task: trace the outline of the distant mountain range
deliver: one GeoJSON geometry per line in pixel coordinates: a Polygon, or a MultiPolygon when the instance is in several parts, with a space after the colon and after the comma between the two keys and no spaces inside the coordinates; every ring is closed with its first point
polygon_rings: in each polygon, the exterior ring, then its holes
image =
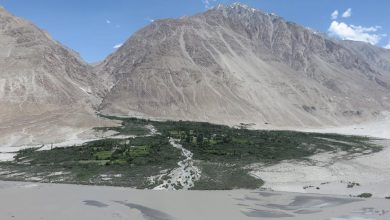
{"type": "MultiPolygon", "coordinates": [[[[302,128],[347,125],[371,120],[381,116],[381,112],[390,111],[390,51],[360,42],[334,40],[294,23],[286,21],[281,17],[239,4],[228,6],[220,5],[204,13],[178,19],[166,19],[156,21],[137,32],[120,48],[96,66],[88,65],[75,53],[50,38],[47,33],[0,8],[0,123],[3,129],[19,125],[32,124],[53,114],[51,124],[59,126],[85,128],[96,126],[102,122],[96,119],[95,110],[106,114],[164,119],[204,121],[227,124],[254,123],[261,128],[302,128]]],[[[12,129],[4,133],[13,133],[12,129]]]]}

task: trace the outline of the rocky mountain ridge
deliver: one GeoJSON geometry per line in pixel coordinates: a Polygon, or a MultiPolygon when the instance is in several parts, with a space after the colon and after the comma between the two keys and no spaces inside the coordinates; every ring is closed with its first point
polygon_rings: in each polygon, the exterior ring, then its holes
{"type": "Polygon", "coordinates": [[[204,13],[178,19],[166,19],[156,21],[133,35],[120,49],[110,56],[97,67],[98,74],[112,77],[112,88],[103,99],[101,110],[106,113],[124,115],[135,115],[160,118],[198,120],[229,124],[235,124],[242,122],[273,125],[279,127],[329,126],[355,123],[376,118],[381,112],[389,109],[389,104],[386,100],[389,89],[388,85],[390,81],[385,69],[377,69],[374,63],[357,53],[350,47],[275,15],[267,13],[239,4],[228,6],[220,5],[204,13]]]}
{"type": "Polygon", "coordinates": [[[274,129],[288,129],[350,125],[379,118],[382,112],[390,110],[389,96],[390,88],[390,51],[364,43],[332,40],[323,35],[277,16],[240,4],[228,6],[220,5],[203,13],[176,19],[157,20],[134,34],[121,48],[96,65],[88,65],[74,52],[54,40],[45,32],[29,22],[15,16],[0,7],[0,105],[5,107],[0,108],[0,144],[19,145],[25,143],[55,142],[77,137],[82,133],[103,123],[95,114],[96,110],[105,114],[163,119],[205,121],[233,125],[241,123],[255,123],[257,128],[274,129]]]}

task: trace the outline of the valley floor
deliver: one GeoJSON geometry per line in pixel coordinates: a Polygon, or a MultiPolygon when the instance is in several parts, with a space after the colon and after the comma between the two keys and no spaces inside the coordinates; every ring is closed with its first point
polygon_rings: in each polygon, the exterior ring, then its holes
{"type": "Polygon", "coordinates": [[[320,220],[363,220],[376,219],[381,220],[390,218],[390,200],[380,199],[361,199],[345,197],[310,194],[299,194],[252,190],[214,191],[160,191],[138,190],[126,188],[97,186],[87,186],[52,184],[9,182],[0,182],[0,220],[11,220],[15,219],[24,220],[52,219],[61,220],[75,219],[92,220],[122,219],[141,220],[166,220],[183,219],[187,220],[212,219],[237,220],[254,219],[276,219],[274,218],[309,220],[315,219],[320,220]]]}
{"type": "MultiPolygon", "coordinates": [[[[233,128],[205,123],[189,122],[162,122],[131,118],[112,118],[123,122],[121,127],[96,128],[95,133],[102,134],[86,143],[73,140],[57,144],[14,147],[0,147],[0,179],[11,181],[33,181],[40,182],[122,186],[153,189],[196,189],[200,190],[233,189],[253,189],[261,187],[270,190],[292,192],[342,195],[355,197],[364,193],[370,193],[373,197],[380,198],[390,197],[390,162],[390,140],[331,134],[295,132],[291,131],[257,131],[233,128]]],[[[390,125],[390,121],[384,121],[381,126],[390,125]]],[[[342,129],[348,134],[348,129],[342,129]]]]}
{"type": "Polygon", "coordinates": [[[390,196],[390,121],[390,117],[387,113],[387,117],[380,120],[362,124],[335,128],[317,129],[303,130],[307,132],[326,133],[334,133],[348,135],[368,136],[381,139],[374,142],[385,147],[382,151],[373,154],[361,156],[351,159],[343,158],[343,154],[320,154],[310,157],[311,161],[287,161],[273,166],[263,167],[257,167],[251,174],[257,177],[263,179],[265,183],[264,187],[274,190],[290,192],[331,194],[336,195],[355,195],[367,192],[372,193],[374,197],[386,197],[390,196]]]}
{"type": "Polygon", "coordinates": [[[265,181],[264,187],[274,190],[290,192],[311,193],[316,193],[338,195],[357,195],[369,192],[375,197],[383,198],[390,197],[390,140],[379,140],[375,143],[385,146],[383,150],[379,152],[350,159],[344,158],[342,154],[330,154],[326,153],[320,154],[310,157],[310,161],[287,161],[271,166],[254,168],[253,175],[265,181]]]}
{"type": "Polygon", "coordinates": [[[327,133],[334,133],[347,135],[370,136],[370,137],[386,139],[390,139],[390,112],[383,112],[381,117],[374,121],[367,122],[359,124],[352,125],[346,126],[332,127],[316,129],[294,129],[306,132],[327,133]]]}

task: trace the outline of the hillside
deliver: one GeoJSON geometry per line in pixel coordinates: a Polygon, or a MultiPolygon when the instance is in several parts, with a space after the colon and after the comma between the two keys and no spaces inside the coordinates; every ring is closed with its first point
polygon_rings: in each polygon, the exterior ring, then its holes
{"type": "Polygon", "coordinates": [[[384,111],[389,110],[388,97],[390,78],[388,63],[382,68],[377,68],[369,58],[356,53],[354,43],[344,43],[329,39],[320,34],[272,14],[238,4],[230,6],[219,6],[204,13],[178,19],[166,19],[156,21],[136,33],[117,51],[110,56],[96,68],[99,75],[104,76],[111,87],[100,106],[101,111],[108,114],[140,116],[156,118],[204,121],[227,124],[256,123],[257,127],[272,128],[291,128],[337,126],[362,122],[376,118],[384,111]]]}
{"type": "Polygon", "coordinates": [[[66,48],[54,40],[45,32],[29,22],[10,14],[4,8],[0,8],[0,128],[0,144],[11,145],[18,145],[26,143],[56,142],[64,140],[81,131],[98,125],[93,107],[99,103],[102,88],[96,75],[89,66],[80,59],[76,53],[66,48]]]}

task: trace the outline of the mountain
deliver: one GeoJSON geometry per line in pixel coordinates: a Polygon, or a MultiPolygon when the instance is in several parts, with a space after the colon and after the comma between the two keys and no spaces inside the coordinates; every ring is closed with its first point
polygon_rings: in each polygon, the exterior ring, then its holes
{"type": "Polygon", "coordinates": [[[83,62],[76,53],[66,48],[52,39],[48,34],[29,22],[12,15],[3,8],[0,8],[0,126],[0,143],[7,144],[17,143],[18,144],[39,142],[43,140],[58,141],[57,137],[66,138],[72,131],[93,126],[96,120],[92,106],[99,104],[102,87],[91,67],[83,62]]]}
{"type": "Polygon", "coordinates": [[[77,53],[65,47],[53,39],[45,32],[26,20],[18,18],[0,7],[0,146],[17,146],[25,144],[51,143],[93,137],[91,128],[114,124],[96,117],[95,111],[99,111],[105,114],[163,119],[205,121],[233,125],[241,123],[255,123],[257,128],[301,128],[348,125],[380,118],[381,114],[390,110],[390,51],[360,42],[334,40],[314,31],[271,14],[239,4],[228,6],[221,5],[204,13],[182,18],[158,20],[137,32],[120,48],[104,60],[93,66],[84,62],[77,53]]]}
{"type": "Polygon", "coordinates": [[[353,53],[363,59],[370,64],[370,66],[378,72],[385,74],[389,77],[390,71],[390,50],[374,46],[368,43],[363,42],[349,41],[341,41],[340,43],[344,46],[351,50],[353,53]]]}
{"type": "Polygon", "coordinates": [[[374,119],[390,109],[388,98],[390,90],[390,80],[389,57],[387,51],[366,45],[367,50],[361,52],[360,43],[350,42],[339,42],[294,23],[286,21],[281,17],[239,4],[228,6],[221,5],[204,13],[178,19],[170,19],[158,20],[137,32],[120,48],[95,68],[99,76],[104,77],[109,90],[105,95],[99,109],[103,113],[118,115],[129,115],[165,119],[206,121],[227,124],[248,123],[256,123],[258,127],[296,128],[346,125],[374,119]]]}

